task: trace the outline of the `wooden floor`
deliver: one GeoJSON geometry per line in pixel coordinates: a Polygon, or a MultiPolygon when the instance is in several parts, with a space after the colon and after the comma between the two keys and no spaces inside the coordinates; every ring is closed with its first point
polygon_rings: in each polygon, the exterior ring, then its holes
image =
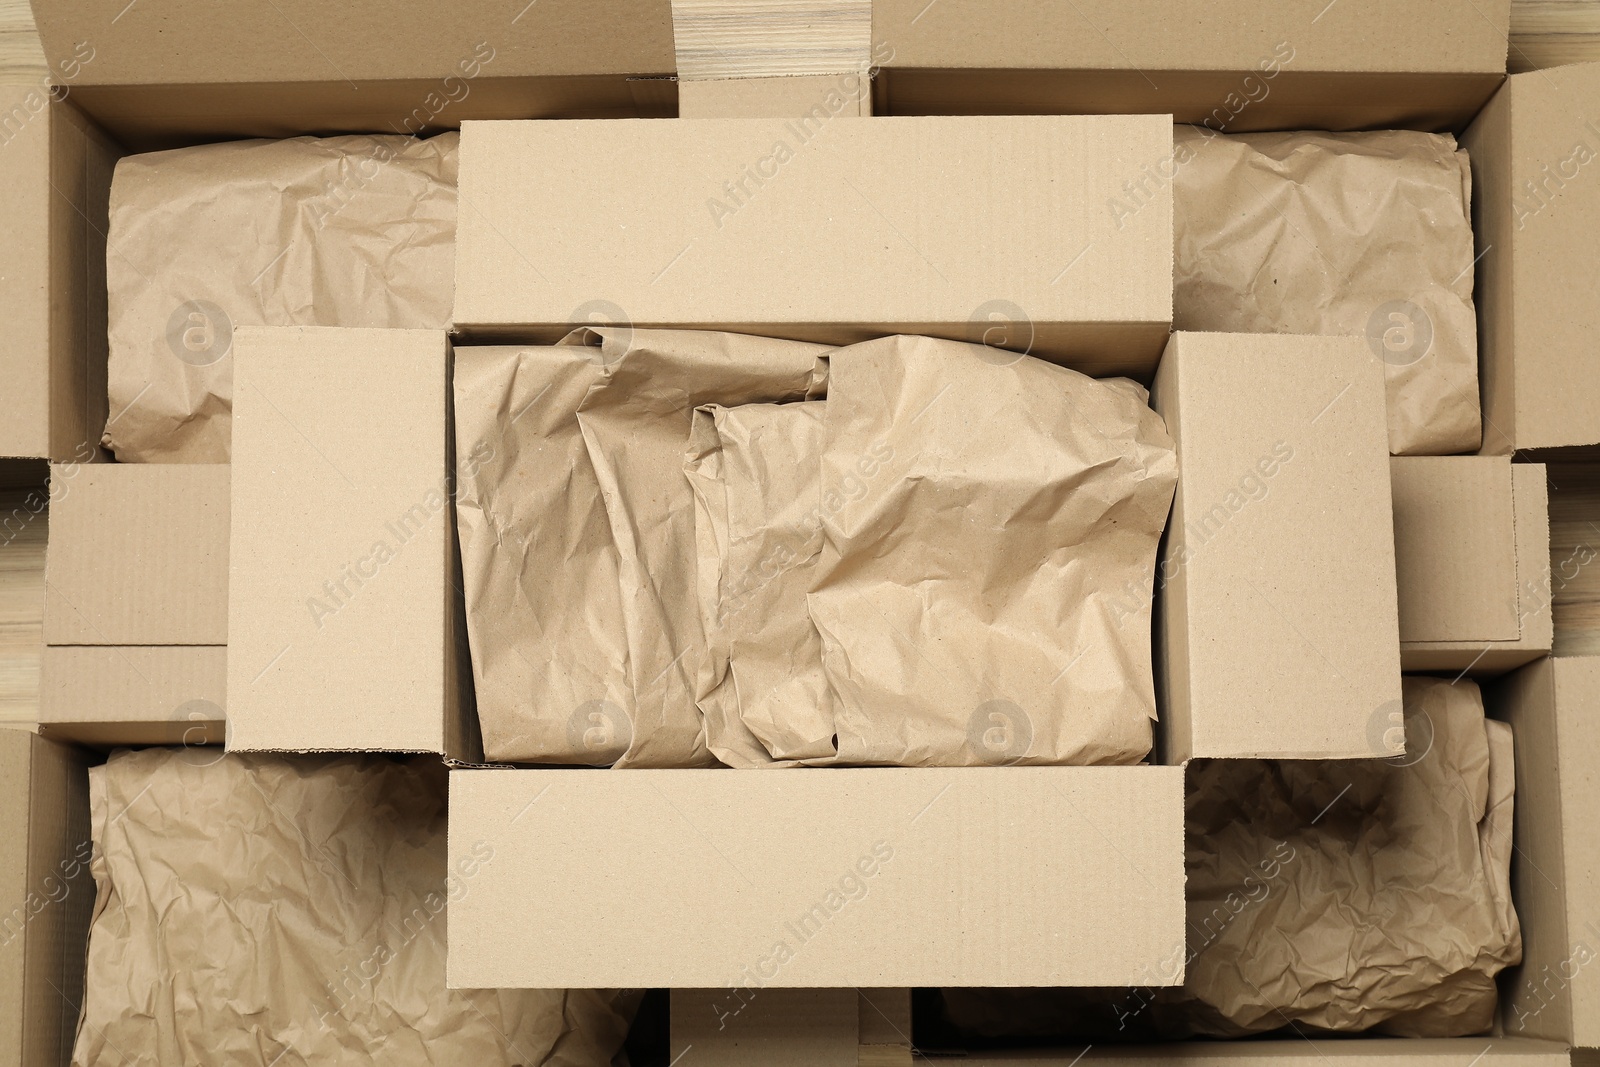
{"type": "MultiPolygon", "coordinates": [[[[1551,508],[1552,600],[1558,654],[1600,654],[1600,461],[1564,463],[1550,466],[1551,508]]],[[[35,719],[44,579],[43,564],[47,521],[42,517],[26,524],[9,542],[0,545],[0,722],[27,722],[35,719]]],[[[1508,64],[1512,72],[1600,59],[1600,0],[1513,0],[1508,64]]],[[[27,0],[0,0],[0,84],[44,84],[46,69],[27,0]]],[[[15,494],[0,493],[0,515],[12,513],[15,494]]]]}

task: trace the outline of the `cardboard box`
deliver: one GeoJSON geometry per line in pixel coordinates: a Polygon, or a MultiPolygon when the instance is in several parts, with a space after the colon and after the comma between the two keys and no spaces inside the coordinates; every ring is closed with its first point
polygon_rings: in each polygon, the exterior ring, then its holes
{"type": "Polygon", "coordinates": [[[754,1063],[791,1067],[909,1067],[913,1063],[911,990],[898,988],[852,989],[774,988],[730,1002],[725,990],[673,989],[670,999],[670,1057],[679,1058],[694,1050],[696,1062],[709,1067],[742,1067],[754,1063]]]}
{"type": "Polygon", "coordinates": [[[7,340],[0,348],[0,379],[8,383],[0,425],[0,456],[83,462],[96,458],[107,415],[105,240],[112,169],[120,150],[75,108],[56,102],[43,85],[0,87],[0,183],[7,191],[7,221],[0,233],[0,321],[6,322],[7,340]]]}
{"type": "Polygon", "coordinates": [[[1355,758],[1396,754],[1384,732],[1391,711],[1401,706],[1399,648],[1384,390],[1381,367],[1358,338],[1174,333],[1153,385],[1152,402],[1177,444],[1180,475],[1157,574],[1155,630],[1164,763],[1199,757],[1355,758]]]}
{"type": "Polygon", "coordinates": [[[39,719],[54,736],[106,743],[196,740],[223,735],[228,596],[229,466],[91,464],[54,467],[50,535],[47,554],[39,719]]]}
{"type": "Polygon", "coordinates": [[[1181,767],[878,768],[834,770],[461,770],[450,776],[451,867],[490,854],[467,895],[451,903],[448,978],[451,987],[714,987],[732,999],[734,987],[977,985],[1118,985],[1181,980],[1184,959],[1183,774],[1181,767]]]}
{"type": "Polygon", "coordinates": [[[1448,128],[1464,124],[1494,91],[1505,73],[1510,0],[1428,0],[1400,5],[1370,0],[1304,7],[1263,0],[1217,8],[1152,0],[1076,0],[1071,4],[1023,0],[998,5],[977,0],[874,0],[872,60],[884,68],[878,89],[880,114],[1037,113],[1174,113],[1179,120],[1234,132],[1253,129],[1448,128]]]}
{"type": "Polygon", "coordinates": [[[893,333],[925,334],[1015,347],[1098,374],[1130,374],[1148,380],[1171,324],[1171,185],[1150,185],[1139,169],[1171,158],[1171,128],[1166,117],[931,118],[835,122],[821,118],[465,124],[459,178],[464,209],[458,234],[455,324],[471,338],[550,342],[590,319],[636,326],[715,329],[841,344],[893,333]],[[1142,208],[1118,215],[1106,208],[1131,182],[1147,183],[1142,208]]]}
{"type": "Polygon", "coordinates": [[[1586,63],[1512,76],[1464,134],[1461,142],[1474,160],[1473,216],[1481,257],[1477,288],[1485,454],[1600,443],[1600,382],[1592,372],[1592,355],[1600,339],[1600,316],[1592,310],[1600,269],[1592,250],[1600,239],[1600,187],[1592,164],[1600,150],[1600,64],[1586,63]]]}
{"type": "Polygon", "coordinates": [[[66,3],[38,0],[33,11],[51,73],[112,133],[135,151],[240,135],[281,137],[317,131],[414,133],[457,125],[462,118],[560,116],[671,115],[674,107],[674,42],[670,0],[540,0],[536,4],[460,4],[444,21],[426,4],[406,2],[329,7],[314,0],[282,0],[244,12],[186,0],[154,8],[113,0],[66,3]]]}
{"type": "Polygon", "coordinates": [[[451,487],[449,344],[443,331],[279,327],[236,330],[228,629],[229,748],[234,750],[419,751],[476,759],[476,723],[463,649],[464,635],[451,487]]]}
{"type": "Polygon", "coordinates": [[[1591,1049],[1600,1048],[1600,898],[1600,829],[1593,815],[1600,805],[1600,778],[1593,755],[1600,750],[1600,656],[1542,659],[1511,674],[1487,692],[1487,705],[1514,728],[1516,739],[1517,791],[1513,834],[1517,848],[1512,887],[1524,933],[1524,963],[1503,987],[1505,1032],[1510,1036],[1548,1038],[1591,1049]]]}
{"type": "Polygon", "coordinates": [[[1452,457],[1392,457],[1391,465],[1402,668],[1408,671],[1454,671],[1495,675],[1548,654],[1552,641],[1548,498],[1544,465],[1511,463],[1506,457],[1460,456],[1452,457]]]}
{"type": "Polygon", "coordinates": [[[19,1065],[66,1065],[77,1028],[77,998],[81,997],[87,934],[95,892],[89,871],[90,839],[87,757],[77,750],[21,730],[0,728],[0,1062],[19,1065]]]}

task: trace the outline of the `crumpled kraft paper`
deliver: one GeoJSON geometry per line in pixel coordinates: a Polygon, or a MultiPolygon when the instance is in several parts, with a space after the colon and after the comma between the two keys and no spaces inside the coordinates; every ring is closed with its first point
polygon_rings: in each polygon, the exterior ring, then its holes
{"type": "Polygon", "coordinates": [[[754,404],[731,408],[713,406],[697,410],[685,470],[696,496],[697,557],[701,606],[710,650],[698,692],[711,753],[730,766],[754,766],[787,761],[826,761],[835,755],[832,693],[822,667],[822,642],[807,610],[806,598],[822,548],[821,459],[825,443],[825,402],[754,404]]]}
{"type": "Polygon", "coordinates": [[[103,442],[124,462],[228,463],[230,456],[232,384],[231,335],[243,324],[447,329],[452,310],[458,134],[446,133],[424,141],[397,135],[239,141],[124,157],[116,166],[111,190],[107,266],[109,341],[109,414],[103,442]]]}
{"type": "Polygon", "coordinates": [[[1476,325],[1473,303],[1474,243],[1470,217],[1470,168],[1451,135],[1414,132],[1220,134],[1180,124],[1175,131],[1174,225],[1175,251],[1174,325],[1182,330],[1362,335],[1385,366],[1391,453],[1402,455],[1440,455],[1477,450],[1481,440],[1476,325]]]}
{"type": "Polygon", "coordinates": [[[1404,680],[1407,756],[1385,761],[1199,761],[1191,767],[1187,823],[1188,964],[1182,988],[1005,991],[960,989],[943,991],[943,1015],[957,1031],[980,1037],[1093,1040],[1240,1037],[1294,1026],[1300,1031],[1371,1032],[1409,1037],[1467,1036],[1489,1030],[1495,1021],[1497,972],[1521,960],[1521,936],[1510,893],[1514,773],[1510,726],[1485,718],[1476,685],[1421,677],[1404,680]]]}
{"type": "Polygon", "coordinates": [[[1485,718],[1480,694],[1474,683],[1411,676],[1404,680],[1406,756],[1396,761],[1213,761],[1196,767],[1188,792],[1188,907],[1191,936],[1198,936],[1184,988],[1192,1023],[1199,1032],[1228,1036],[1278,1029],[1291,1020],[1304,1026],[1339,1031],[1375,1030],[1401,1036],[1457,1036],[1483,1032],[1493,1024],[1496,1002],[1495,974],[1521,960],[1521,932],[1509,896],[1514,775],[1510,726],[1485,718]],[[1277,870],[1270,878],[1261,865],[1270,855],[1277,870]],[[1235,911],[1241,897],[1260,901],[1235,911]]]}
{"type": "Polygon", "coordinates": [[[130,1062],[268,1067],[287,1064],[486,1065],[605,1067],[619,1054],[640,995],[588,990],[448,990],[445,984],[446,902],[470,891],[473,876],[495,858],[488,842],[456,870],[447,870],[444,768],[427,758],[224,756],[217,750],[186,748],[121,751],[90,772],[95,906],[89,941],[85,1000],[72,1063],[78,1067],[130,1062]]]}
{"type": "Polygon", "coordinates": [[[601,328],[578,330],[562,343],[570,352],[547,349],[458,350],[456,380],[458,499],[470,642],[486,756],[492,760],[626,766],[695,766],[711,761],[695,691],[708,653],[697,594],[695,500],[682,464],[697,406],[804,400],[824,393],[827,346],[725,333],[601,328]],[[558,393],[551,376],[567,376],[558,393]],[[616,593],[607,587],[614,567],[616,593]]]}
{"type": "Polygon", "coordinates": [[[1129,588],[1148,588],[1178,474],[1174,446],[1142,387],[1124,379],[1098,381],[1046,362],[979,345],[897,336],[850,346],[832,356],[821,469],[823,547],[806,605],[821,638],[825,673],[833,693],[840,763],[933,765],[1135,763],[1148,753],[1155,710],[1150,652],[1150,595],[1129,596],[1129,588]]]}

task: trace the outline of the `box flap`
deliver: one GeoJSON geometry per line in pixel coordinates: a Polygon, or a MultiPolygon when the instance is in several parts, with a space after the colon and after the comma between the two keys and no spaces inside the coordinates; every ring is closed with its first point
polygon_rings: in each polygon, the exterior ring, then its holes
{"type": "Polygon", "coordinates": [[[1338,0],[1333,4],[1293,5],[1276,0],[1247,0],[1243,4],[1175,3],[1170,0],[1012,0],[1004,5],[975,0],[874,0],[874,40],[880,48],[893,46],[886,67],[1068,69],[1147,72],[1152,79],[1162,72],[1195,70],[1252,71],[1261,58],[1291,44],[1296,68],[1319,71],[1454,72],[1505,72],[1511,0],[1422,0],[1400,5],[1377,0],[1338,0]]]}
{"type": "Polygon", "coordinates": [[[1600,343],[1600,313],[1592,297],[1600,283],[1600,261],[1592,253],[1600,237],[1600,196],[1594,195],[1595,161],[1600,158],[1600,63],[1585,63],[1514,75],[1462,138],[1474,161],[1474,218],[1481,254],[1477,301],[1482,324],[1484,453],[1600,444],[1600,381],[1592,372],[1592,354],[1600,343]]]}
{"type": "Polygon", "coordinates": [[[1401,641],[1515,641],[1519,635],[1518,585],[1511,462],[1508,457],[1392,457],[1390,459],[1401,641]]]}
{"type": "Polygon", "coordinates": [[[42,657],[38,707],[38,720],[50,736],[97,744],[213,743],[223,741],[226,700],[227,646],[84,646],[47,646],[42,657]]]}
{"type": "Polygon", "coordinates": [[[1201,757],[1351,758],[1396,754],[1391,717],[1401,706],[1394,542],[1382,366],[1359,338],[1177,333],[1167,348],[1151,399],[1178,445],[1179,481],[1158,575],[1157,624],[1166,763],[1201,757]]]}
{"type": "Polygon", "coordinates": [[[825,98],[800,119],[467,123],[463,130],[461,165],[462,216],[458,240],[455,322],[471,335],[551,342],[576,323],[602,321],[642,327],[711,328],[841,344],[888,333],[928,334],[1017,348],[1096,372],[1149,375],[1164,343],[1171,314],[1171,123],[1164,116],[927,118],[837,122],[825,98]]]}
{"type": "Polygon", "coordinates": [[[1094,985],[1177,984],[1185,953],[1182,769],[1133,767],[791,770],[457,771],[451,775],[451,865],[474,864],[472,891],[451,902],[448,977],[451,987],[715,987],[733,997],[738,986],[1094,985]]]}
{"type": "Polygon", "coordinates": [[[72,475],[53,469],[64,487],[51,502],[44,629],[47,645],[222,645],[227,643],[229,467],[225,464],[96,464],[79,467],[72,475]]]}
{"type": "Polygon", "coordinates": [[[445,751],[447,720],[458,713],[446,657],[456,654],[451,620],[453,544],[447,441],[447,339],[438,331],[285,327],[240,329],[235,332],[228,673],[227,677],[231,749],[445,751]]]}
{"type": "Polygon", "coordinates": [[[274,0],[268,4],[222,5],[194,0],[135,0],[33,0],[34,18],[52,70],[76,57],[81,60],[80,85],[129,86],[179,81],[192,84],[334,81],[354,93],[361,82],[460,76],[458,61],[492,52],[494,77],[556,75],[669,73],[675,68],[670,0],[552,0],[499,4],[468,2],[453,6],[445,19],[434,6],[407,0],[361,0],[331,5],[312,0],[274,0]],[[82,61],[84,43],[92,59],[82,61]]]}
{"type": "MultiPolygon", "coordinates": [[[[1600,766],[1593,756],[1600,751],[1600,657],[1557,658],[1548,661],[1553,676],[1562,814],[1563,857],[1566,891],[1567,934],[1572,951],[1582,944],[1591,963],[1600,951],[1600,831],[1593,816],[1600,808],[1600,766]]],[[[1571,979],[1572,1043],[1585,1048],[1600,1048],[1600,976],[1590,967],[1579,970],[1571,979]]],[[[1558,971],[1558,976],[1573,972],[1568,955],[1566,971],[1558,971]]]]}

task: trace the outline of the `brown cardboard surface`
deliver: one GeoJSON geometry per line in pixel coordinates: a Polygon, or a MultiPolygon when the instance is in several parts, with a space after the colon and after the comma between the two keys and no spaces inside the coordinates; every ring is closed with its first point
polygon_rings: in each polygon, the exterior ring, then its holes
{"type": "Polygon", "coordinates": [[[773,988],[730,1004],[726,989],[672,989],[670,1001],[670,1056],[675,1059],[693,1052],[694,1061],[709,1067],[741,1067],[757,1063],[783,1067],[857,1067],[860,1028],[857,990],[849,988],[773,988]]]}
{"type": "Polygon", "coordinates": [[[4,910],[0,915],[0,1059],[9,1064],[65,1064],[71,1049],[84,970],[83,949],[94,892],[88,873],[89,844],[87,780],[84,757],[72,749],[17,730],[0,730],[0,895],[4,910]]]}
{"type": "MultiPolygon", "coordinates": [[[[1402,669],[1409,671],[1451,671],[1491,677],[1523,665],[1551,651],[1554,635],[1552,566],[1548,484],[1545,464],[1517,463],[1510,465],[1515,561],[1515,587],[1510,595],[1518,625],[1518,633],[1509,640],[1478,639],[1435,641],[1403,641],[1401,651],[1402,669]]],[[[1472,562],[1463,557],[1458,580],[1470,587],[1477,583],[1480,574],[1492,569],[1482,559],[1472,562]]],[[[1441,539],[1425,550],[1442,557],[1452,550],[1450,541],[1441,539]]],[[[1397,523],[1397,571],[1401,534],[1397,523]]],[[[1450,457],[1454,459],[1490,459],[1494,457],[1450,457]]]]}
{"type": "Polygon", "coordinates": [[[93,0],[71,3],[36,0],[34,14],[47,59],[54,70],[83,55],[74,51],[84,40],[92,43],[91,59],[80,62],[80,84],[122,86],[181,81],[191,83],[305,82],[337,79],[353,94],[356,83],[394,79],[460,77],[459,62],[485,43],[495,55],[484,71],[497,77],[672,72],[674,53],[670,0],[540,0],[535,5],[464,3],[442,22],[427,4],[364,2],[330,7],[315,0],[279,0],[242,10],[227,10],[191,0],[127,7],[126,0],[93,0]]]}
{"type": "Polygon", "coordinates": [[[443,332],[289,327],[239,329],[235,334],[228,680],[231,749],[431,751],[457,754],[453,732],[461,717],[454,672],[454,542],[448,473],[448,345],[443,332]]]}
{"type": "Polygon", "coordinates": [[[98,743],[199,743],[222,740],[227,678],[227,648],[223,645],[156,645],[140,646],[84,645],[46,647],[42,658],[37,717],[51,735],[98,743]]]}
{"type": "Polygon", "coordinates": [[[1014,0],[1001,6],[979,0],[874,0],[874,41],[895,48],[891,67],[1057,68],[1107,70],[1249,70],[1283,40],[1294,44],[1296,66],[1318,71],[1495,72],[1505,68],[1511,2],[1474,3],[1469,0],[1425,0],[1398,6],[1378,0],[1344,1],[1329,8],[1252,0],[1222,10],[1206,4],[1174,4],[1164,0],[1080,0],[1066,6],[1047,0],[1014,0]]]}
{"type": "Polygon", "coordinates": [[[1183,954],[1182,769],[1142,766],[1121,768],[801,769],[748,772],[725,770],[463,770],[451,774],[451,859],[481,841],[496,851],[469,894],[451,905],[449,981],[455,987],[644,986],[715,987],[736,1004],[733,986],[1078,985],[1129,985],[1143,969],[1180,972],[1183,954]]]}
{"type": "Polygon", "coordinates": [[[1506,641],[1519,637],[1511,462],[1500,457],[1393,457],[1390,462],[1395,538],[1400,634],[1402,642],[1463,640],[1506,641]]]}
{"type": "Polygon", "coordinates": [[[1088,371],[1149,377],[1171,319],[1171,185],[1146,176],[1171,156],[1171,123],[1163,116],[886,119],[867,123],[832,123],[827,118],[592,122],[467,123],[463,129],[455,323],[471,335],[554,342],[575,322],[600,321],[643,327],[709,328],[845,344],[885,333],[925,334],[1013,346],[1088,371]],[[1111,197],[1126,197],[1123,182],[1144,182],[1143,208],[1121,217],[1106,209],[1111,197]]]}
{"type": "Polygon", "coordinates": [[[840,116],[871,116],[871,94],[869,82],[859,74],[821,74],[789,77],[745,77],[690,80],[682,79],[678,82],[679,116],[683,118],[789,118],[803,114],[817,102],[826,100],[830,91],[840,93],[843,100],[840,116]]]}
{"type": "Polygon", "coordinates": [[[96,457],[99,432],[106,418],[104,330],[93,325],[104,321],[106,216],[112,165],[120,151],[72,106],[53,101],[41,86],[0,89],[0,180],[8,191],[8,224],[0,234],[0,316],[8,323],[8,341],[0,352],[0,374],[9,385],[0,407],[0,455],[83,461],[96,457]]]}
{"type": "Polygon", "coordinates": [[[59,466],[52,474],[65,486],[52,502],[47,560],[44,638],[49,645],[226,645],[227,639],[229,472],[228,465],[149,465],[93,464],[69,473],[59,466]]]}
{"type": "Polygon", "coordinates": [[[1393,535],[1382,370],[1360,338],[1176,333],[1157,374],[1151,400],[1179,447],[1179,483],[1157,576],[1156,620],[1166,763],[1201,757],[1353,758],[1396,753],[1400,740],[1383,736],[1391,711],[1401,707],[1393,535]]]}
{"type": "Polygon", "coordinates": [[[1588,1048],[1600,1047],[1600,978],[1593,969],[1600,941],[1600,841],[1592,814],[1600,803],[1600,778],[1592,756],[1600,742],[1600,657],[1546,658],[1508,676],[1494,691],[1490,704],[1516,731],[1518,795],[1514,832],[1518,852],[1513,869],[1513,891],[1526,922],[1523,966],[1505,988],[1504,1025],[1509,1035],[1557,1039],[1588,1048]]]}
{"type": "Polygon", "coordinates": [[[1593,310],[1592,293],[1600,282],[1600,265],[1590,253],[1600,235],[1600,195],[1596,195],[1594,160],[1600,152],[1600,64],[1588,63],[1512,76],[1462,139],[1473,158],[1478,191],[1474,214],[1479,246],[1484,249],[1477,300],[1485,327],[1482,333],[1484,452],[1502,454],[1517,450],[1600,443],[1600,382],[1591,372],[1592,351],[1600,340],[1600,315],[1593,310]]]}

